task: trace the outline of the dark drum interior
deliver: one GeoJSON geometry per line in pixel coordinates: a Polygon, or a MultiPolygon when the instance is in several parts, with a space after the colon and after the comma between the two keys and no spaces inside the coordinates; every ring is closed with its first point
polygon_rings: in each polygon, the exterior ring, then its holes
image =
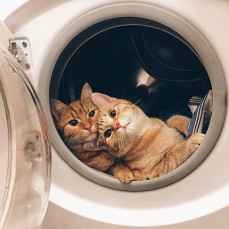
{"type": "Polygon", "coordinates": [[[67,104],[78,99],[79,99],[82,88],[85,83],[89,83],[93,91],[103,93],[113,97],[126,99],[136,104],[142,108],[147,115],[165,120],[174,114],[179,114],[191,117],[191,113],[187,105],[189,100],[193,96],[198,96],[203,97],[211,87],[210,81],[203,65],[197,54],[190,44],[174,32],[162,26],[130,25],[124,25],[120,26],[114,26],[96,33],[93,29],[88,33],[94,33],[94,35],[88,35],[82,34],[77,38],[73,39],[63,52],[56,64],[53,74],[50,89],[50,98],[57,98],[67,104]]]}
{"type": "MultiPolygon", "coordinates": [[[[50,84],[50,99],[55,98],[67,104],[79,99],[84,84],[89,83],[93,91],[103,93],[113,97],[120,98],[128,100],[142,108],[145,113],[151,117],[156,117],[165,121],[173,115],[178,114],[191,117],[192,115],[188,105],[190,99],[194,96],[204,98],[208,91],[212,89],[210,80],[203,64],[198,54],[190,44],[182,37],[177,33],[169,28],[159,23],[140,18],[116,18],[100,22],[87,28],[72,39],[59,56],[53,71],[50,84]]],[[[140,182],[134,181],[127,185],[119,182],[111,176],[90,168],[81,163],[63,142],[56,140],[56,134],[54,140],[59,153],[66,161],[71,166],[78,172],[89,179],[103,185],[117,189],[132,191],[146,190],[164,186],[174,182],[186,175],[196,168],[209,151],[203,151],[204,157],[198,153],[199,156],[180,172],[181,165],[172,175],[172,172],[152,181],[144,181],[140,182]]],[[[202,133],[206,133],[208,125],[202,128],[202,133]]],[[[202,110],[202,105],[199,110],[202,110]]]]}

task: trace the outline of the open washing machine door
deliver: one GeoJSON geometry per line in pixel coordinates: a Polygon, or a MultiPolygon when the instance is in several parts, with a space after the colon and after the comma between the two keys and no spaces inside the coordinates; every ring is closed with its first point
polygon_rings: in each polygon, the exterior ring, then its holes
{"type": "MultiPolygon", "coordinates": [[[[228,162],[229,155],[227,151],[229,134],[228,105],[228,90],[229,86],[227,78],[229,74],[228,59],[228,36],[222,26],[224,18],[228,18],[228,9],[224,0],[217,4],[212,1],[190,1],[190,5],[185,5],[181,0],[171,1],[146,0],[142,1],[101,0],[75,1],[61,0],[57,1],[31,0],[23,7],[17,10],[5,20],[7,25],[22,48],[27,49],[20,40],[26,38],[32,54],[32,61],[25,61],[28,56],[16,52],[18,47],[11,41],[11,51],[24,67],[31,70],[33,83],[42,104],[48,124],[53,146],[52,151],[53,159],[52,186],[48,211],[42,228],[100,228],[167,228],[209,228],[216,224],[215,228],[226,229],[228,225],[227,217],[229,208],[228,189],[229,191],[228,162]],[[101,39],[100,44],[107,45],[108,38],[111,43],[117,37],[121,43],[129,32],[128,28],[138,27],[142,32],[146,25],[145,20],[150,21],[150,27],[170,28],[167,32],[175,32],[191,45],[197,53],[211,81],[213,93],[213,116],[205,141],[200,147],[193,159],[175,171],[182,175],[185,168],[189,169],[196,165],[193,160],[203,159],[202,163],[190,174],[162,188],[144,191],[144,182],[150,185],[150,181],[134,182],[128,186],[140,187],[142,191],[136,192],[126,192],[123,187],[119,190],[112,188],[113,184],[123,185],[113,178],[93,170],[80,163],[68,149],[59,136],[53,121],[50,111],[49,99],[53,98],[58,88],[51,82],[60,82],[60,85],[72,87],[72,78],[68,81],[54,73],[69,75],[74,74],[75,67],[83,75],[87,75],[89,68],[92,76],[102,75],[94,60],[102,60],[101,69],[105,66],[112,67],[117,66],[114,61],[109,61],[110,65],[103,64],[109,60],[106,55],[99,56],[100,52],[110,50],[111,45],[103,46],[94,45],[91,50],[93,39],[101,39]],[[209,153],[206,159],[199,157],[199,152],[205,152],[209,153]],[[103,183],[95,182],[95,178],[101,179],[103,183]],[[225,208],[225,214],[221,212],[216,212],[225,208]],[[80,47],[82,52],[77,56],[80,47]],[[165,26],[159,27],[158,23],[165,26]],[[93,67],[97,69],[95,73],[93,67]]],[[[22,134],[23,138],[18,142],[18,151],[24,160],[23,168],[20,173],[21,179],[27,172],[31,177],[25,182],[21,182],[18,186],[32,190],[30,194],[24,191],[23,196],[33,204],[23,206],[23,198],[16,202],[16,189],[11,188],[11,195],[15,193],[15,198],[11,198],[9,191],[8,199],[4,199],[3,203],[13,202],[3,206],[5,214],[2,214],[1,225],[10,227],[8,223],[14,223],[11,228],[31,228],[39,224],[42,218],[41,209],[45,209],[49,185],[49,153],[40,157],[28,157],[26,152],[37,152],[37,146],[42,146],[41,150],[45,148],[45,134],[37,125],[43,121],[41,109],[34,106],[34,101],[37,105],[37,99],[30,101],[33,90],[27,81],[21,68],[15,69],[17,65],[9,55],[4,50],[3,60],[4,66],[10,65],[5,83],[9,82],[7,88],[16,84],[10,81],[19,80],[17,87],[12,89],[10,98],[17,95],[11,102],[15,107],[15,112],[22,112],[23,122],[16,122],[16,116],[8,123],[26,123],[29,134],[22,134]],[[41,136],[41,143],[36,145],[37,137],[37,129],[41,136]],[[19,101],[19,93],[27,99],[19,101]],[[24,211],[29,214],[23,220],[24,211]],[[24,112],[23,107],[33,111],[24,112]],[[20,75],[10,78],[11,74],[20,75]],[[27,184],[35,184],[30,188],[27,184]],[[11,73],[13,68],[16,73],[11,73]],[[8,206],[12,206],[13,212],[8,206]]],[[[137,72],[135,62],[129,62],[134,52],[127,52],[128,58],[123,55],[128,49],[132,43],[117,49],[116,42],[111,51],[117,53],[117,64],[129,66],[123,70],[128,70],[127,76],[131,76],[137,72]]],[[[114,85],[110,79],[115,79],[108,74],[107,81],[103,81],[104,90],[108,88],[106,84],[114,85]]],[[[7,134],[11,135],[10,129],[5,117],[5,139],[9,139],[7,134]]],[[[8,50],[9,40],[7,36],[4,45],[8,50]]],[[[8,168],[8,147],[5,156],[8,168]]],[[[13,182],[19,168],[12,179],[12,187],[16,187],[13,182]]],[[[96,87],[89,82],[93,89],[99,91],[96,87]]],[[[6,107],[2,116],[6,117],[6,107]]],[[[174,173],[168,175],[177,178],[174,173]]],[[[10,182],[4,182],[4,188],[10,182]]],[[[16,142],[14,137],[11,142],[16,142]]],[[[2,135],[2,141],[6,143],[2,135]]]]}
{"type": "MultiPolygon", "coordinates": [[[[14,228],[38,228],[42,221],[47,206],[50,186],[50,170],[51,158],[49,137],[45,119],[43,113],[40,103],[34,90],[23,69],[19,65],[13,56],[8,52],[9,40],[12,39],[12,35],[2,22],[0,22],[0,30],[1,34],[0,45],[0,119],[1,133],[0,144],[1,148],[0,159],[0,228],[5,228],[9,229],[14,228]]],[[[15,51],[15,57],[22,58],[17,55],[15,51]]]]}

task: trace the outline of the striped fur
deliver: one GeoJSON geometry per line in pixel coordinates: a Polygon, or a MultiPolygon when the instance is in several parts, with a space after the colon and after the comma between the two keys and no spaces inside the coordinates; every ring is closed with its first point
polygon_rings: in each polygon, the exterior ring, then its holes
{"type": "Polygon", "coordinates": [[[117,160],[109,154],[104,150],[96,151],[89,151],[84,148],[85,143],[96,142],[98,137],[98,132],[97,123],[99,112],[98,108],[94,104],[91,99],[92,90],[88,84],[85,84],[84,88],[83,88],[80,100],[71,103],[67,105],[55,99],[51,99],[51,110],[53,115],[55,119],[57,128],[62,138],[66,144],[71,150],[77,158],[87,165],[96,169],[103,171],[107,170],[117,160]],[[77,120],[78,124],[75,126],[70,125],[70,120],[77,120]],[[95,112],[93,117],[90,117],[89,114],[92,110],[95,112]]]}
{"type": "MultiPolygon", "coordinates": [[[[159,119],[147,117],[141,109],[128,101],[116,99],[109,102],[109,100],[104,100],[104,104],[101,103],[101,94],[96,93],[91,96],[93,101],[99,107],[100,113],[98,119],[98,126],[100,134],[108,150],[111,155],[118,158],[129,168],[132,173],[132,178],[128,172],[127,175],[127,182],[134,180],[143,180],[161,176],[173,170],[179,166],[192,155],[204,138],[204,134],[195,134],[186,141],[181,133],[188,134],[187,128],[187,124],[190,120],[188,118],[181,116],[175,116],[169,119],[167,124],[159,119]],[[105,132],[110,129],[112,134],[108,138],[105,132]],[[116,111],[116,117],[111,117],[111,111],[116,111]]],[[[117,167],[113,170],[117,173],[117,167]]],[[[102,95],[104,99],[106,95],[102,95]]]]}

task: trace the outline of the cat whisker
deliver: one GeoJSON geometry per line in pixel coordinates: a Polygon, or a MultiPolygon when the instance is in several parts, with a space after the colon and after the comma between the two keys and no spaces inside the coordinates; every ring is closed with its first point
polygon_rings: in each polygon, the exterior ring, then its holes
{"type": "Polygon", "coordinates": [[[143,99],[147,96],[143,96],[143,97],[134,103],[127,111],[128,112],[130,110],[136,105],[143,99]]]}
{"type": "Polygon", "coordinates": [[[130,121],[130,119],[127,114],[124,114],[122,119],[123,121],[123,123],[128,124],[130,121]]]}
{"type": "Polygon", "coordinates": [[[119,145],[120,150],[123,144],[124,134],[121,134],[121,137],[119,142],[120,144],[119,145]]]}
{"type": "Polygon", "coordinates": [[[146,97],[147,96],[143,96],[143,97],[134,103],[134,105],[137,105],[140,101],[146,97]]]}
{"type": "Polygon", "coordinates": [[[69,137],[66,141],[67,145],[70,146],[71,146],[77,143],[78,141],[78,139],[74,136],[69,137]]]}

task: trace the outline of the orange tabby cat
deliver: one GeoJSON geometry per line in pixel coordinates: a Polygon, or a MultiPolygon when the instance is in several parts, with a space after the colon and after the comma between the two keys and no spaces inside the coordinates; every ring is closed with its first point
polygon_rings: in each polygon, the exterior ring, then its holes
{"type": "Polygon", "coordinates": [[[80,100],[73,102],[68,105],[66,105],[60,101],[53,99],[51,101],[51,111],[55,119],[58,130],[62,137],[64,141],[69,147],[76,156],[80,160],[87,165],[93,168],[103,171],[107,170],[111,165],[113,165],[116,159],[101,148],[96,146],[97,136],[98,138],[97,121],[99,112],[97,107],[94,104],[91,99],[92,91],[89,84],[85,84],[82,90],[81,96],[80,100]]]}
{"type": "Polygon", "coordinates": [[[98,120],[98,126],[100,134],[103,139],[105,145],[111,155],[120,159],[125,165],[122,164],[111,167],[111,171],[114,175],[119,174],[119,176],[126,177],[126,181],[127,183],[133,180],[145,180],[161,176],[173,170],[179,166],[191,156],[203,140],[205,135],[197,133],[191,136],[188,140],[184,140],[183,135],[179,132],[182,132],[187,135],[187,125],[190,119],[183,116],[174,116],[168,120],[167,124],[160,120],[155,118],[148,118],[141,109],[130,102],[124,100],[113,98],[103,94],[93,93],[92,98],[95,105],[99,107],[100,113],[98,120]]]}

